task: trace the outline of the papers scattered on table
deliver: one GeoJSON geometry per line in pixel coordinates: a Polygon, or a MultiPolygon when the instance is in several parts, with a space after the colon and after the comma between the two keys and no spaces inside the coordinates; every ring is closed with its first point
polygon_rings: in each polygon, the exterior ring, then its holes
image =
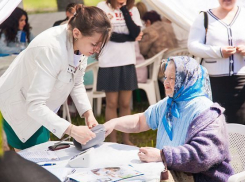
{"type": "Polygon", "coordinates": [[[144,174],[136,170],[131,166],[130,165],[128,166],[112,167],[108,167],[95,169],[90,170],[86,169],[84,169],[84,171],[73,173],[75,174],[68,175],[68,178],[75,181],[80,182],[93,182],[108,181],[112,182],[119,181],[125,179],[134,177],[144,175],[144,174]]]}
{"type": "Polygon", "coordinates": [[[19,155],[26,159],[36,163],[41,162],[54,161],[59,160],[59,158],[56,154],[55,152],[51,151],[30,151],[32,152],[26,151],[21,151],[17,153],[19,154],[19,155]]]}

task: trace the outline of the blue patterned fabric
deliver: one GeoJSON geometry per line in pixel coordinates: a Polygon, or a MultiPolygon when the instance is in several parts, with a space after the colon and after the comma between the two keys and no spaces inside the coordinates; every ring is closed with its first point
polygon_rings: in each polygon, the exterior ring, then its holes
{"type": "Polygon", "coordinates": [[[171,141],[173,137],[173,117],[178,118],[180,117],[179,109],[177,103],[181,101],[187,101],[193,99],[197,97],[204,96],[209,97],[207,98],[212,99],[210,83],[209,77],[206,69],[197,63],[193,58],[184,56],[180,56],[176,57],[170,57],[167,61],[173,61],[175,65],[176,70],[175,77],[175,82],[174,93],[173,97],[169,97],[167,100],[167,104],[162,120],[163,124],[168,135],[171,141]]]}
{"type": "Polygon", "coordinates": [[[167,132],[166,133],[165,127],[163,124],[162,119],[164,116],[164,112],[162,111],[165,111],[167,105],[167,101],[168,97],[166,97],[162,100],[155,104],[150,106],[144,113],[144,114],[146,118],[147,125],[153,130],[157,129],[156,148],[161,149],[165,146],[169,146],[176,147],[185,144],[186,137],[187,135],[188,129],[193,120],[213,105],[213,102],[205,96],[201,96],[187,101],[181,101],[177,103],[180,115],[180,117],[178,118],[173,117],[173,121],[172,119],[173,125],[172,131],[173,133],[172,140],[170,140],[170,139],[167,132]]]}

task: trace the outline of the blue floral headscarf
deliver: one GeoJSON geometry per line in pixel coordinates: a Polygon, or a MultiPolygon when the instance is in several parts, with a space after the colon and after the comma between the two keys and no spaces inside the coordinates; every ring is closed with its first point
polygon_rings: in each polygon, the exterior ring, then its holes
{"type": "Polygon", "coordinates": [[[175,84],[173,97],[169,97],[167,100],[167,104],[165,112],[163,119],[163,123],[170,140],[172,140],[172,128],[173,128],[172,124],[172,120],[173,116],[177,118],[181,117],[180,116],[179,110],[177,104],[178,102],[183,101],[187,101],[200,96],[205,96],[212,100],[212,97],[209,77],[206,69],[200,65],[198,64],[196,60],[190,57],[184,56],[179,56],[177,57],[170,57],[167,62],[172,61],[174,62],[176,71],[175,72],[175,84]]]}

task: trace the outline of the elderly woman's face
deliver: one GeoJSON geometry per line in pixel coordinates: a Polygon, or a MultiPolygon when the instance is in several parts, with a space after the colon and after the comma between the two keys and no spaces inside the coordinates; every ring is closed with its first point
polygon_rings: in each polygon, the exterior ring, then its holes
{"type": "Polygon", "coordinates": [[[175,84],[175,64],[171,61],[170,61],[165,71],[164,83],[165,91],[166,95],[170,97],[173,97],[175,84]]]}

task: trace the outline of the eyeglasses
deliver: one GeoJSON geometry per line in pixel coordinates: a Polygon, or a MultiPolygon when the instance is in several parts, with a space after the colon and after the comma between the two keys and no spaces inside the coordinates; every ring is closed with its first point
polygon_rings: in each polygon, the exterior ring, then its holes
{"type": "Polygon", "coordinates": [[[175,77],[163,77],[163,82],[168,81],[168,82],[175,81],[175,77]]]}

